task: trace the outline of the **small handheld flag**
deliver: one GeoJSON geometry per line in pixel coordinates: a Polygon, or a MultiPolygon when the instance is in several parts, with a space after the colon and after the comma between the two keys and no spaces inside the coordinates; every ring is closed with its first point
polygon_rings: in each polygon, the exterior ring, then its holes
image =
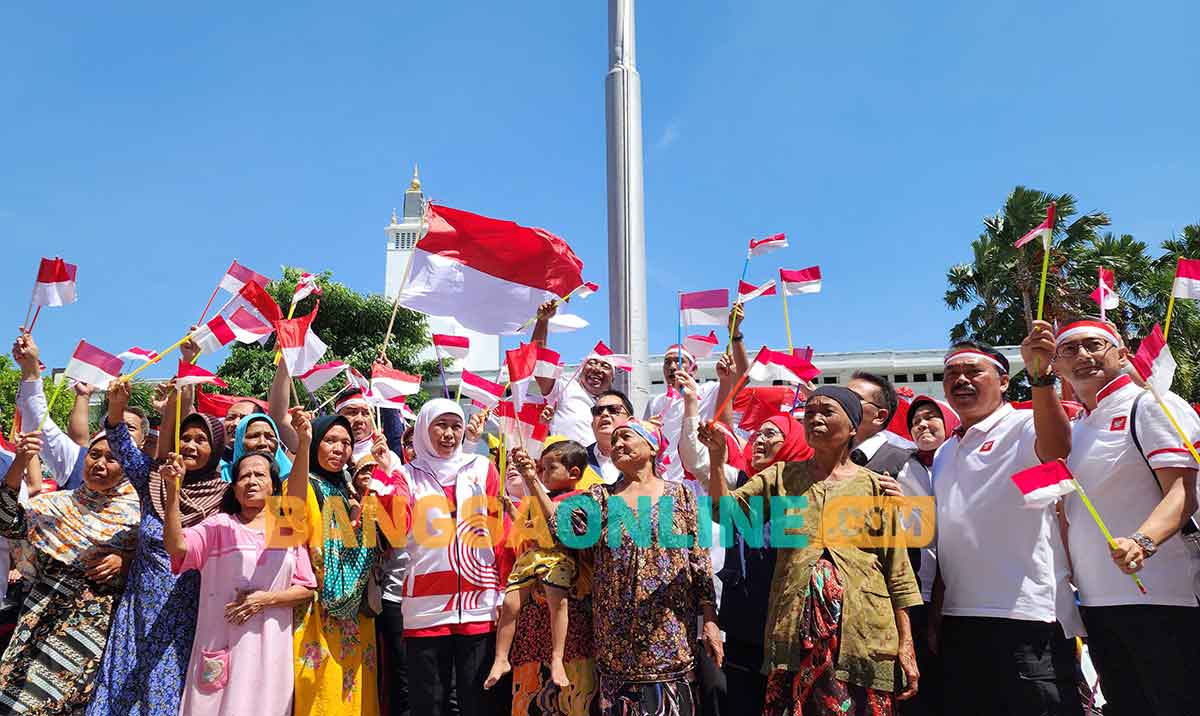
{"type": "Polygon", "coordinates": [[[120,375],[123,362],[119,357],[110,354],[86,342],[81,339],[64,371],[66,376],[78,382],[88,383],[101,390],[107,388],[110,383],[120,375]]]}
{"type": "Polygon", "coordinates": [[[784,294],[789,296],[803,294],[819,293],[821,289],[821,282],[822,278],[819,266],[813,266],[808,268],[797,270],[780,269],[780,282],[784,294]]]}
{"type": "Polygon", "coordinates": [[[680,294],[680,314],[682,323],[689,326],[700,325],[721,325],[725,323],[729,308],[729,289],[715,289],[711,290],[680,294]]]}
{"type": "Polygon", "coordinates": [[[117,357],[123,360],[132,360],[149,361],[154,360],[158,357],[158,353],[154,351],[141,348],[136,346],[130,348],[126,351],[119,354],[117,357]]]}
{"type": "Polygon", "coordinates": [[[252,282],[264,287],[270,282],[268,278],[240,264],[235,259],[219,281],[219,287],[230,293],[237,294],[248,283],[252,282]]]}
{"type": "Polygon", "coordinates": [[[1022,236],[1014,243],[1014,247],[1019,248],[1037,238],[1042,240],[1044,248],[1048,251],[1051,243],[1053,230],[1055,219],[1056,203],[1052,201],[1049,205],[1047,211],[1047,216],[1044,221],[1022,236]]]}
{"type": "Polygon", "coordinates": [[[529,384],[533,380],[538,360],[538,345],[534,343],[523,343],[516,349],[506,351],[505,361],[508,372],[508,379],[512,390],[513,402],[519,411],[525,402],[529,384]]]}
{"type": "Polygon", "coordinates": [[[180,388],[193,385],[209,384],[224,388],[228,385],[214,374],[194,364],[181,360],[179,364],[176,379],[176,387],[180,388]]]}
{"type": "Polygon", "coordinates": [[[32,296],[32,304],[36,306],[48,306],[52,307],[65,305],[76,302],[76,283],[77,265],[68,263],[57,257],[52,259],[42,258],[40,264],[32,296]]]}
{"type": "Polygon", "coordinates": [[[470,349],[470,339],[466,336],[462,336],[443,334],[432,334],[432,341],[433,345],[438,352],[447,356],[455,360],[462,361],[466,360],[470,349]]]}
{"type": "Polygon", "coordinates": [[[338,375],[345,372],[348,366],[345,362],[333,361],[315,366],[307,372],[297,377],[310,393],[315,392],[338,375]]]}
{"type": "MultiPolygon", "coordinates": [[[[282,356],[290,375],[299,376],[311,370],[325,353],[327,347],[313,331],[311,325],[319,309],[319,301],[312,311],[304,317],[276,321],[278,343],[282,356]]],[[[251,287],[256,284],[246,284],[251,287]]]]}
{"type": "Polygon", "coordinates": [[[501,385],[477,375],[467,370],[462,370],[459,394],[465,395],[486,409],[495,408],[500,402],[503,396],[505,388],[501,385]]]}
{"type": "Polygon", "coordinates": [[[784,233],[779,233],[759,240],[751,239],[749,246],[748,256],[760,256],[780,248],[786,248],[788,245],[786,237],[784,233]]]}
{"type": "Polygon", "coordinates": [[[776,295],[776,284],[775,280],[770,280],[759,286],[743,281],[739,281],[738,295],[737,300],[740,303],[745,303],[758,297],[763,296],[776,295]]]}

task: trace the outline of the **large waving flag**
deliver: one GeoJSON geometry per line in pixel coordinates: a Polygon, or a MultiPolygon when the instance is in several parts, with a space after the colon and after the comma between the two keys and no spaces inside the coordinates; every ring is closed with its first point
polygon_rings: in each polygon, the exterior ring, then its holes
{"type": "Polygon", "coordinates": [[[198,366],[182,360],[179,361],[178,370],[176,378],[176,386],[180,388],[188,386],[206,384],[221,387],[227,387],[227,384],[214,374],[198,366]]]}
{"type": "Polygon", "coordinates": [[[79,382],[88,383],[98,389],[104,389],[121,374],[123,362],[121,358],[110,354],[81,339],[64,371],[65,376],[79,382]]]}
{"type": "Polygon", "coordinates": [[[1177,263],[1177,270],[1173,286],[1173,296],[1181,298],[1200,299],[1200,259],[1189,259],[1180,257],[1177,263]]]}
{"type": "Polygon", "coordinates": [[[776,294],[776,284],[775,280],[770,280],[759,286],[743,281],[739,281],[738,296],[737,301],[740,303],[745,303],[757,297],[776,294]]]}
{"type": "Polygon", "coordinates": [[[1043,222],[1021,237],[1014,243],[1014,247],[1018,248],[1037,238],[1042,240],[1044,248],[1048,251],[1051,241],[1055,218],[1056,205],[1055,202],[1050,202],[1047,211],[1047,217],[1043,222]]]}
{"type": "Polygon", "coordinates": [[[562,239],[547,231],[431,204],[427,213],[428,232],[416,245],[398,299],[400,305],[429,315],[454,317],[464,326],[487,334],[513,334],[519,332],[530,316],[534,316],[542,302],[563,298],[582,285],[582,262],[562,239]]]}
{"type": "Polygon", "coordinates": [[[1170,390],[1177,364],[1165,339],[1160,324],[1155,324],[1150,334],[1143,339],[1130,363],[1132,367],[1145,382],[1153,386],[1161,396],[1170,390]]]}
{"type": "Polygon", "coordinates": [[[756,356],[748,372],[748,377],[752,380],[759,382],[773,380],[782,380],[793,383],[809,382],[822,372],[803,357],[775,351],[763,347],[756,356]]]}
{"type": "Polygon", "coordinates": [[[276,322],[277,334],[277,343],[290,375],[297,376],[307,373],[315,366],[328,348],[313,331],[311,325],[319,310],[319,301],[312,311],[305,316],[276,322]]]}
{"type": "Polygon", "coordinates": [[[729,310],[729,289],[715,289],[710,290],[680,294],[680,313],[683,324],[691,326],[698,325],[722,325],[727,322],[729,310]]]}
{"type": "Polygon", "coordinates": [[[785,295],[789,296],[803,294],[820,293],[822,277],[819,266],[813,266],[804,269],[796,270],[780,269],[780,284],[785,295]]]}
{"type": "Polygon", "coordinates": [[[788,244],[784,233],[780,233],[758,240],[752,239],[749,244],[748,256],[759,256],[780,248],[786,248],[788,244]]]}
{"type": "Polygon", "coordinates": [[[234,260],[221,279],[219,284],[222,289],[235,294],[239,293],[247,283],[255,283],[264,288],[270,282],[268,278],[240,264],[234,260]]]}
{"type": "Polygon", "coordinates": [[[1098,282],[1098,286],[1096,290],[1092,292],[1091,298],[1105,310],[1111,310],[1119,307],[1119,296],[1115,289],[1115,276],[1113,271],[1102,267],[1099,269],[1098,282]]]}
{"type": "Polygon", "coordinates": [[[76,283],[77,265],[68,263],[57,257],[52,259],[45,258],[41,259],[31,299],[32,305],[54,307],[69,304],[76,301],[76,283]]]}

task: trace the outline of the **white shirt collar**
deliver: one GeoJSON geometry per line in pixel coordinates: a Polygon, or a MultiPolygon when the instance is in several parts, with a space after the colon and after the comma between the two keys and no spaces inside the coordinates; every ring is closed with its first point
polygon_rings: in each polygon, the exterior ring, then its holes
{"type": "Polygon", "coordinates": [[[861,451],[868,461],[872,459],[879,448],[888,442],[884,432],[881,431],[856,446],[855,449],[861,451]]]}
{"type": "Polygon", "coordinates": [[[976,431],[986,433],[1004,418],[1016,410],[1008,402],[1004,402],[995,411],[986,418],[961,433],[963,437],[967,432],[976,431]]]}

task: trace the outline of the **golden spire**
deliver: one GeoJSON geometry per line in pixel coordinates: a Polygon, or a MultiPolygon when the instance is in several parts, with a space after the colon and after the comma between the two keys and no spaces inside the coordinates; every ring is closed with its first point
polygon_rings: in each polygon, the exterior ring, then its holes
{"type": "Polygon", "coordinates": [[[421,189],[421,185],[419,177],[418,167],[417,164],[414,164],[414,171],[410,186],[410,191],[418,191],[421,189]]]}

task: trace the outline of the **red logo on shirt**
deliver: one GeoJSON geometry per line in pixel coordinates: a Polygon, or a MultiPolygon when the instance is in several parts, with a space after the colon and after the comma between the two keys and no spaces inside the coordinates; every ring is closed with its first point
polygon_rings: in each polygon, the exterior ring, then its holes
{"type": "Polygon", "coordinates": [[[990,452],[994,446],[994,440],[989,440],[981,445],[979,452],[984,453],[990,452]]]}
{"type": "Polygon", "coordinates": [[[1113,419],[1110,425],[1110,431],[1121,431],[1125,429],[1127,422],[1127,416],[1118,416],[1113,419]]]}

